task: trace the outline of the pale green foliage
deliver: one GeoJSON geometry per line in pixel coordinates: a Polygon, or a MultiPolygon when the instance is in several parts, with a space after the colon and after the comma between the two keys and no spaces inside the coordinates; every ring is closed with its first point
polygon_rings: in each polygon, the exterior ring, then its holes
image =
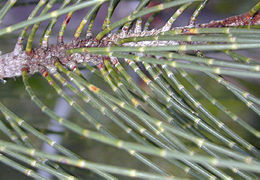
{"type": "MultiPolygon", "coordinates": [[[[66,51],[66,57],[79,57],[76,61],[70,62],[63,61],[57,57],[50,58],[51,66],[43,67],[41,73],[37,72],[31,75],[28,69],[34,65],[27,62],[18,66],[22,75],[16,79],[0,79],[3,83],[0,87],[0,129],[2,133],[0,137],[0,162],[28,176],[38,179],[49,179],[39,169],[60,179],[115,179],[119,178],[170,179],[186,178],[197,179],[238,179],[258,179],[260,172],[259,127],[254,127],[260,115],[259,83],[260,75],[260,60],[256,49],[260,47],[259,12],[260,2],[248,10],[251,22],[241,22],[226,23],[224,27],[210,28],[208,23],[196,26],[197,17],[210,0],[181,0],[167,1],[152,6],[149,0],[135,1],[137,5],[136,9],[117,21],[112,20],[123,1],[118,0],[104,1],[99,0],[83,1],[70,1],[43,0],[32,2],[29,6],[33,8],[27,20],[11,24],[1,26],[0,31],[1,42],[6,41],[11,44],[11,36],[19,37],[10,56],[0,55],[0,78],[4,78],[8,71],[12,73],[12,63],[21,53],[25,57],[40,56],[35,49],[39,46],[47,51],[57,47],[50,46],[50,40],[56,37],[59,47],[70,38],[67,34],[70,18],[73,24],[78,12],[86,12],[79,25],[73,25],[73,44],[66,51]],[[190,26],[174,28],[174,24],[187,9],[194,14],[190,17],[190,26]],[[164,11],[172,14],[164,25],[154,29],[150,26],[164,11]],[[106,9],[102,30],[94,32],[99,11],[106,9]],[[88,55],[100,59],[98,65],[88,64],[79,59],[88,55]],[[93,47],[76,46],[83,38],[84,31],[93,47]],[[56,149],[55,153],[44,152],[43,143],[56,149]],[[66,115],[59,114],[57,109],[65,104],[68,110],[62,110],[66,115]],[[53,133],[61,139],[58,143],[53,137],[53,133]],[[94,45],[98,40],[101,46],[94,45]],[[50,125],[59,127],[53,130],[50,125]],[[63,105],[57,106],[61,100],[63,105]]],[[[0,12],[0,24],[18,8],[28,7],[22,1],[18,3],[13,0],[4,2],[0,12]]]]}

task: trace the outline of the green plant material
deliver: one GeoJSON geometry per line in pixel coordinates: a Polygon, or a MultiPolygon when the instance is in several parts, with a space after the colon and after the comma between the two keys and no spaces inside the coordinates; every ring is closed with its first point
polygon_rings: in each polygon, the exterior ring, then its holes
{"type": "MultiPolygon", "coordinates": [[[[10,0],[1,4],[0,15],[0,38],[5,38],[5,42],[11,43],[11,37],[19,35],[11,53],[0,54],[0,101],[0,163],[4,165],[3,175],[6,169],[11,168],[35,179],[48,179],[54,177],[60,179],[187,179],[260,179],[260,132],[258,122],[260,111],[259,87],[260,69],[259,53],[256,52],[260,47],[260,31],[258,27],[260,23],[259,3],[245,10],[243,14],[198,25],[197,21],[208,6],[213,6],[209,0],[179,0],[160,2],[144,0],[130,2],[121,0],[93,0],[89,1],[73,0],[44,0],[27,2],[10,0]],[[16,8],[33,7],[24,20],[6,27],[5,23],[16,8]],[[120,10],[131,3],[136,3],[133,11],[118,20],[114,20],[120,10]],[[190,14],[187,26],[175,27],[179,20],[183,21],[184,13],[190,14]],[[26,92],[29,97],[19,98],[26,92]],[[24,101],[22,109],[18,101],[24,101]],[[161,24],[153,29],[152,24],[161,24]],[[42,172],[48,173],[48,177],[43,176],[42,172]],[[163,15],[167,15],[168,20],[164,19],[163,15]],[[72,40],[67,42],[71,35],[72,40]]],[[[13,180],[21,174],[14,173],[13,180]]]]}

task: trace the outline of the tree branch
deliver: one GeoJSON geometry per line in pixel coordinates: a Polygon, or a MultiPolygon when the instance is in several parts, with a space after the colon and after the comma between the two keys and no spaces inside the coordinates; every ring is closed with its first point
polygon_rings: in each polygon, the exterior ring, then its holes
{"type": "MultiPolygon", "coordinates": [[[[65,65],[71,68],[79,63],[86,62],[91,62],[95,64],[102,62],[102,57],[97,55],[92,55],[87,53],[81,54],[77,53],[69,55],[65,53],[69,49],[88,47],[108,46],[112,43],[107,43],[110,41],[117,41],[120,36],[119,34],[108,34],[104,39],[99,42],[94,38],[90,38],[80,41],[76,46],[74,43],[70,43],[63,45],[53,45],[46,48],[41,47],[35,49],[29,54],[22,50],[22,46],[16,45],[15,51],[0,56],[0,79],[21,76],[22,69],[26,69],[30,74],[48,70],[49,71],[55,71],[54,62],[56,60],[51,57],[56,57],[65,65]],[[114,37],[111,39],[106,37],[114,37]]],[[[256,12],[254,15],[250,15],[250,13],[243,13],[245,14],[230,17],[223,20],[209,22],[209,23],[197,25],[194,27],[203,28],[207,28],[234,27],[245,26],[260,25],[260,12],[256,12]]],[[[137,37],[142,35],[144,36],[155,35],[161,32],[163,30],[159,29],[160,30],[153,30],[140,33],[137,37]]],[[[178,29],[187,29],[191,27],[186,26],[184,27],[178,27],[178,29]]],[[[129,37],[135,35],[133,33],[129,33],[129,37]]],[[[174,28],[170,30],[174,30],[174,28]]]]}

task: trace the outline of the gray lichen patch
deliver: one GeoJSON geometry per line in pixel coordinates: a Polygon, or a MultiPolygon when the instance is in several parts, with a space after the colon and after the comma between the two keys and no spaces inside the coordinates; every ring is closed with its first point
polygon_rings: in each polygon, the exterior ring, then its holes
{"type": "Polygon", "coordinates": [[[97,55],[91,55],[87,53],[79,53],[68,55],[66,52],[68,49],[86,47],[96,47],[100,44],[93,39],[81,40],[76,46],[72,42],[67,44],[61,45],[54,45],[47,47],[49,48],[42,47],[34,49],[29,53],[25,53],[27,52],[21,50],[21,48],[15,48],[14,51],[1,56],[0,57],[0,79],[21,76],[23,68],[26,68],[29,73],[32,74],[43,71],[47,70],[53,73],[56,69],[54,63],[57,59],[66,66],[72,64],[72,63],[76,64],[86,62],[90,62],[94,64],[98,64],[103,60],[97,55]]]}

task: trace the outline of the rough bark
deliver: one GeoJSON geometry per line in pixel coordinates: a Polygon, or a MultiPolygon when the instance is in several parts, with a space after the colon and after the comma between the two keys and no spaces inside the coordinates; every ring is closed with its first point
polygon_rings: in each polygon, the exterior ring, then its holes
{"type": "MultiPolygon", "coordinates": [[[[89,37],[76,43],[76,44],[72,42],[67,44],[61,45],[52,45],[48,47],[42,47],[33,49],[29,54],[22,50],[22,45],[16,45],[14,51],[0,56],[0,79],[13,77],[20,76],[22,72],[22,69],[26,68],[29,73],[32,74],[46,70],[51,71],[55,71],[54,62],[57,58],[65,65],[71,68],[72,67],[79,63],[86,62],[91,62],[95,64],[98,64],[102,62],[102,57],[97,55],[93,55],[86,53],[82,54],[76,53],[70,55],[66,54],[66,50],[76,48],[89,47],[108,46],[114,42],[116,42],[119,38],[155,35],[161,32],[163,29],[154,30],[149,31],[142,31],[141,33],[137,33],[131,32],[125,35],[119,34],[109,34],[99,42],[95,38],[89,37]]],[[[247,13],[241,15],[235,16],[230,17],[223,20],[217,21],[212,21],[208,23],[194,26],[199,28],[224,27],[235,27],[251,25],[256,25],[260,24],[260,12],[258,12],[252,16],[247,13]]],[[[178,42],[171,42],[163,41],[165,42],[152,43],[160,46],[167,45],[171,45],[178,44],[178,42]]],[[[129,46],[142,45],[139,41],[138,44],[125,44],[129,46]]],[[[185,27],[178,27],[185,29],[190,28],[189,26],[185,27]]]]}

